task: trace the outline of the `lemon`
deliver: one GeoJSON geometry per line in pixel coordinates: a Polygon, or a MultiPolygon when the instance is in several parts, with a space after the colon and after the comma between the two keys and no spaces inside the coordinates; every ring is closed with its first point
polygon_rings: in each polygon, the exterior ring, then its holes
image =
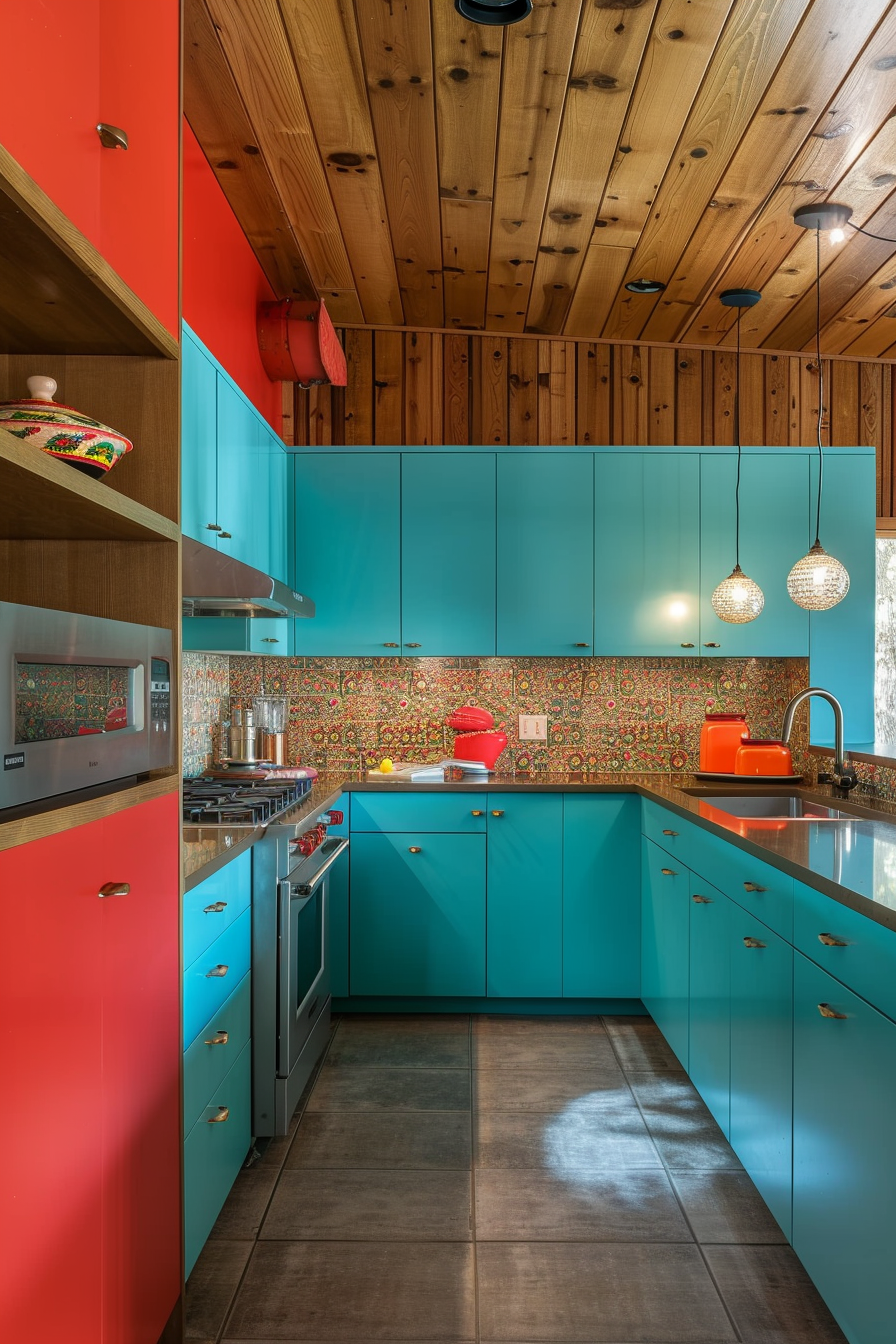
{"type": "Polygon", "coordinates": [[[381,773],[391,773],[393,769],[393,762],[391,758],[384,758],[380,763],[380,769],[381,773]]]}

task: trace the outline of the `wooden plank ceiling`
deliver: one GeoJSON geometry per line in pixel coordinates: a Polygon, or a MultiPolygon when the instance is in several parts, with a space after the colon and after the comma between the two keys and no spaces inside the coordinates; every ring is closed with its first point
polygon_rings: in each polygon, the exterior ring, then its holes
{"type": "Polygon", "coordinates": [[[717,298],[726,287],[759,288],[764,300],[742,318],[743,346],[799,352],[815,344],[815,239],[791,220],[797,206],[829,200],[850,204],[856,226],[839,245],[822,236],[822,346],[825,353],[896,359],[896,238],[896,0],[535,0],[531,17],[507,28],[477,26],[459,16],[449,0],[185,0],[185,113],[277,293],[322,296],[337,323],[718,346],[733,343],[733,314],[717,298]],[[631,294],[624,283],[644,277],[664,282],[660,295],[631,294]]]}

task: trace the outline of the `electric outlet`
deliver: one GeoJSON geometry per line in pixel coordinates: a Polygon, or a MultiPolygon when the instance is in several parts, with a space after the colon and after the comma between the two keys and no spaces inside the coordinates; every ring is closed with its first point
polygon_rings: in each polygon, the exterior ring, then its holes
{"type": "Polygon", "coordinates": [[[546,741],[547,735],[547,715],[519,715],[519,736],[521,740],[533,740],[546,741]]]}

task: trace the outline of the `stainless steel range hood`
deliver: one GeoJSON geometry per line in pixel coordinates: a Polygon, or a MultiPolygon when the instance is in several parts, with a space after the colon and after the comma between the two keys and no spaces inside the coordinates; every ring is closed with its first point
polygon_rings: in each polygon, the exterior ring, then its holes
{"type": "Polygon", "coordinates": [[[236,559],[184,535],[182,545],[182,559],[183,617],[314,617],[316,605],[309,597],[294,591],[278,580],[236,559]]]}

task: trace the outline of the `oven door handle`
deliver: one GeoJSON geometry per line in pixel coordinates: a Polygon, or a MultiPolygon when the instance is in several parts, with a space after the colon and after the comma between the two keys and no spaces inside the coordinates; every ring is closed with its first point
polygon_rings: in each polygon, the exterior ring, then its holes
{"type": "Polygon", "coordinates": [[[291,898],[306,898],[312,895],[331,867],[350,844],[348,837],[332,837],[325,841],[318,850],[301,865],[302,881],[293,881],[291,875],[288,880],[291,898]],[[306,866],[310,866],[316,858],[318,863],[311,872],[305,873],[306,866]]]}

